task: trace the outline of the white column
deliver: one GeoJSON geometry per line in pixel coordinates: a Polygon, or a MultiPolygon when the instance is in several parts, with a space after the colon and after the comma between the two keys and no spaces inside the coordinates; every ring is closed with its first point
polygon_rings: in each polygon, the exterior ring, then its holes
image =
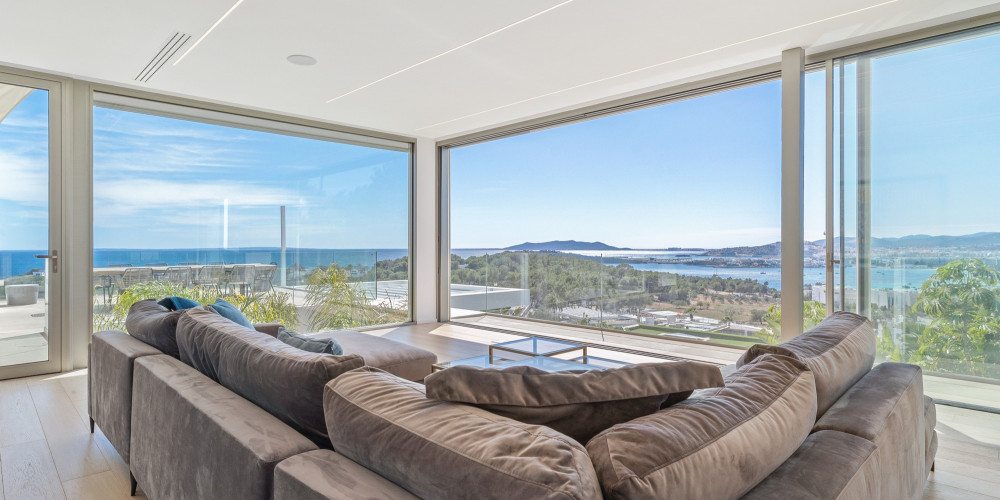
{"type": "Polygon", "coordinates": [[[433,322],[438,320],[437,284],[438,276],[437,264],[439,260],[437,230],[438,183],[437,150],[435,140],[427,138],[418,138],[414,154],[413,230],[413,255],[411,259],[411,295],[410,299],[414,321],[421,323],[433,322]]]}
{"type": "Polygon", "coordinates": [[[782,341],[788,340],[801,333],[803,324],[803,242],[804,238],[803,219],[803,181],[804,159],[803,134],[804,112],[804,51],[801,47],[782,51],[781,71],[782,85],[782,105],[781,146],[782,153],[781,246],[781,333],[782,341]]]}

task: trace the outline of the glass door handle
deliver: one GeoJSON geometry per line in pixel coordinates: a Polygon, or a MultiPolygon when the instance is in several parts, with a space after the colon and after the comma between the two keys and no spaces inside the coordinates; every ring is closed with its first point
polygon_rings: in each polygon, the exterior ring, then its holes
{"type": "Polygon", "coordinates": [[[51,260],[52,268],[52,272],[54,273],[58,272],[58,255],[57,251],[53,250],[48,254],[39,255],[35,255],[35,258],[42,258],[51,260]]]}

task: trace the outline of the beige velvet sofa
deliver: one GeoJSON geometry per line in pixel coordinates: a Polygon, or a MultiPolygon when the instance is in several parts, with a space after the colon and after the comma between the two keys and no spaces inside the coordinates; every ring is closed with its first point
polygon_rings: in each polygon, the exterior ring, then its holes
{"type": "Polygon", "coordinates": [[[369,365],[339,375],[324,387],[323,407],[330,446],[320,446],[277,417],[176,358],[152,352],[121,332],[95,334],[91,353],[91,415],[103,429],[123,415],[107,416],[108,409],[127,410],[129,466],[145,493],[152,499],[189,498],[331,499],[496,498],[672,498],[907,499],[920,497],[936,451],[933,403],[923,395],[921,370],[915,366],[888,362],[874,367],[874,334],[866,318],[840,312],[792,343],[751,349],[726,378],[726,387],[697,391],[687,400],[660,411],[610,428],[583,444],[550,428],[518,422],[470,405],[427,399],[423,385],[369,365]]]}
{"type": "MultiPolygon", "coordinates": [[[[346,464],[359,465],[405,490],[397,498],[583,498],[920,499],[927,474],[932,470],[937,441],[933,401],[923,395],[922,374],[918,366],[895,363],[874,365],[875,337],[868,319],[848,313],[836,313],[812,330],[788,343],[749,350],[726,378],[726,387],[697,391],[689,399],[655,413],[610,428],[581,444],[551,429],[523,424],[472,406],[428,399],[421,384],[409,383],[373,368],[362,368],[345,374],[326,385],[326,414],[333,450],[319,450],[277,466],[275,482],[275,499],[391,498],[386,492],[369,494],[345,483],[346,464]]],[[[361,474],[370,486],[371,474],[361,474]]]]}

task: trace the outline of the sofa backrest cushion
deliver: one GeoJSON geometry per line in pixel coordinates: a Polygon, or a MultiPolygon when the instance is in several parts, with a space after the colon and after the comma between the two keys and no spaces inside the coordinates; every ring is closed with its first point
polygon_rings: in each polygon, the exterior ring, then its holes
{"type": "Polygon", "coordinates": [[[180,359],[232,391],[247,399],[316,441],[326,441],[326,425],[324,420],[322,401],[324,384],[345,372],[364,365],[364,360],[358,355],[338,356],[306,352],[288,345],[271,336],[232,322],[205,306],[188,310],[178,324],[177,339],[180,352],[180,359]]]}
{"type": "Polygon", "coordinates": [[[326,385],[324,401],[329,434],[335,450],[422,498],[532,499],[600,499],[600,486],[586,451],[581,444],[547,427],[526,424],[497,415],[473,406],[430,399],[425,396],[423,385],[405,380],[373,367],[364,367],[344,374],[326,385]]]}
{"type": "Polygon", "coordinates": [[[614,426],[594,437],[586,446],[607,499],[655,498],[698,499],[702,498],[731,499],[743,495],[790,457],[808,435],[814,421],[816,405],[815,386],[812,374],[801,362],[787,357],[770,355],[758,358],[727,377],[725,387],[698,392],[700,397],[694,397],[653,414],[614,426]]]}
{"type": "Polygon", "coordinates": [[[817,392],[817,420],[851,387],[869,372],[874,364],[876,345],[875,333],[869,320],[861,315],[841,311],[836,312],[812,329],[788,341],[775,346],[759,344],[751,347],[737,362],[737,366],[741,366],[764,354],[780,354],[797,358],[807,365],[815,376],[817,392]]]}
{"type": "Polygon", "coordinates": [[[427,396],[439,400],[474,404],[491,412],[526,423],[548,426],[583,443],[610,426],[658,411],[661,407],[686,399],[693,390],[723,386],[723,378],[717,366],[694,362],[664,362],[660,363],[645,363],[601,370],[580,370],[549,372],[530,366],[485,369],[468,366],[457,366],[431,374],[425,378],[427,396]]]}
{"type": "Polygon", "coordinates": [[[157,303],[155,299],[148,299],[137,302],[131,306],[127,315],[125,324],[127,332],[134,337],[158,349],[164,353],[176,358],[180,357],[176,337],[176,331],[179,319],[186,312],[183,310],[171,311],[157,303]]]}

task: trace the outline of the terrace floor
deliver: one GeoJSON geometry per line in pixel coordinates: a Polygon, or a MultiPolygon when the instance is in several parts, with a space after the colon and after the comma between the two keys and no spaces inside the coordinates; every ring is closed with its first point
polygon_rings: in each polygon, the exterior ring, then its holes
{"type": "MultiPolygon", "coordinates": [[[[0,381],[0,500],[31,498],[62,499],[128,499],[128,468],[98,428],[91,436],[88,426],[86,369],[66,373],[0,381]]],[[[937,405],[939,441],[936,471],[931,473],[925,488],[924,499],[1000,499],[1000,415],[946,406],[937,405]]],[[[489,343],[520,338],[516,335],[453,323],[432,323],[377,329],[366,333],[409,343],[435,352],[442,361],[487,354],[489,343]]],[[[618,350],[596,348],[591,351],[594,355],[636,362],[651,358],[618,350]]],[[[706,357],[719,356],[716,352],[705,352],[706,357]]],[[[138,498],[144,498],[140,489],[138,498]]]]}
{"type": "Polygon", "coordinates": [[[48,343],[45,335],[47,323],[46,313],[47,309],[44,299],[40,299],[36,304],[15,306],[7,305],[6,300],[0,300],[0,366],[5,366],[42,361],[46,360],[48,356],[48,343]]]}

